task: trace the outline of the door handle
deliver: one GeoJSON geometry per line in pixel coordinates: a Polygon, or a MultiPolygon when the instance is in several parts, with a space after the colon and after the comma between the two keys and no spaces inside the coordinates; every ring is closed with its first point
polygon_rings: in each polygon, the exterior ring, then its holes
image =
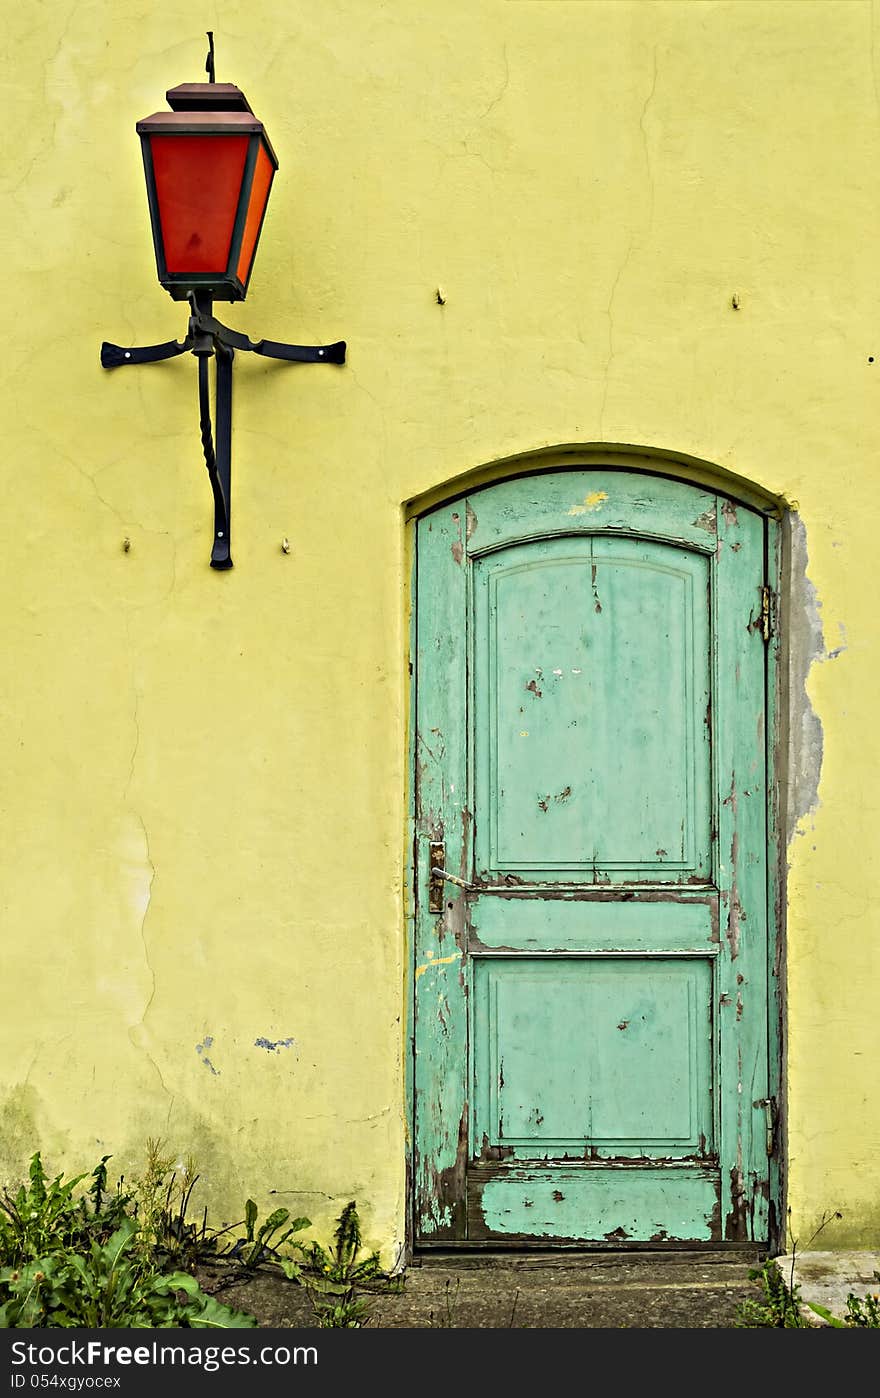
{"type": "Polygon", "coordinates": [[[445,847],[443,842],[431,842],[429,848],[430,877],[429,882],[429,913],[436,914],[442,913],[444,909],[444,896],[443,885],[447,882],[466,890],[473,890],[476,886],[449,872],[443,866],[445,859],[445,847]]]}
{"type": "Polygon", "coordinates": [[[756,1100],[752,1105],[756,1108],[763,1108],[765,1113],[766,1141],[766,1151],[768,1158],[773,1155],[775,1147],[775,1137],[777,1117],[775,1097],[770,1097],[756,1100]]]}

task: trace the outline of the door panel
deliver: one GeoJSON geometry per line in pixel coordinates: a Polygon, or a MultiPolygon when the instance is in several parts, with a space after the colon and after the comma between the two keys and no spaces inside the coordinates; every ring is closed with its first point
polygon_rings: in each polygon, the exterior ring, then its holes
{"type": "Polygon", "coordinates": [[[475,560],[473,567],[475,632],[472,702],[477,789],[476,866],[482,880],[505,873],[539,881],[617,879],[709,877],[709,644],[708,560],[703,556],[655,542],[584,535],[512,546],[475,560]],[[635,799],[619,799],[628,788],[635,799]]]}
{"type": "Polygon", "coordinates": [[[763,1102],[767,1095],[766,868],[763,647],[759,627],[765,527],[760,515],[683,483],[609,471],[552,473],[490,487],[423,517],[418,531],[417,658],[414,1214],[417,1243],[544,1241],[591,1243],[747,1241],[766,1238],[768,1194],[763,1102]]]}
{"type": "Polygon", "coordinates": [[[620,1247],[639,1239],[657,1246],[680,1240],[707,1243],[717,1241],[719,1210],[714,1171],[687,1166],[674,1170],[656,1170],[650,1174],[619,1169],[575,1169],[562,1166],[549,1177],[547,1172],[517,1168],[501,1176],[474,1172],[469,1197],[468,1233],[470,1243],[534,1239],[546,1243],[595,1243],[620,1247]],[[528,1232],[522,1232],[522,1219],[528,1219],[528,1232]],[[702,1221],[695,1232],[695,1216],[702,1221]]]}
{"type": "Polygon", "coordinates": [[[669,896],[661,901],[645,890],[627,888],[627,899],[600,885],[588,899],[575,897],[570,890],[559,890],[553,897],[533,898],[514,891],[481,898],[472,894],[468,930],[468,950],[471,958],[483,952],[608,952],[637,953],[649,944],[655,951],[695,951],[701,955],[716,951],[719,938],[717,895],[710,891],[670,890],[669,896]]]}
{"type": "Polygon", "coordinates": [[[711,1063],[711,958],[506,958],[481,957],[473,967],[474,1135],[483,1153],[494,1150],[505,1159],[663,1157],[704,1155],[712,1137],[711,1063]]]}

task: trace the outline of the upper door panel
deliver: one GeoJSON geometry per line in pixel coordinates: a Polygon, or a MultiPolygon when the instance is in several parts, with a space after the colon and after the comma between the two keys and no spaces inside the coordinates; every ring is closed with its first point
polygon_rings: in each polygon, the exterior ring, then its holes
{"type": "Polygon", "coordinates": [[[515,543],[475,558],[473,570],[472,742],[475,776],[476,875],[482,883],[707,883],[711,880],[709,568],[706,554],[648,539],[582,534],[515,543]]]}

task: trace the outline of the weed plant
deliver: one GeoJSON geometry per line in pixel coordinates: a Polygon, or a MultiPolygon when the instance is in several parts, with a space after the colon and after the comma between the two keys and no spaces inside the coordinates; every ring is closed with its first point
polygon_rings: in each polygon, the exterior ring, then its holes
{"type": "Polygon", "coordinates": [[[233,1310],[203,1292],[191,1274],[161,1266],[156,1179],[148,1174],[143,1218],[138,1216],[138,1195],[118,1185],[112,1194],[107,1189],[106,1155],[92,1171],[90,1187],[78,1197],[75,1192],[86,1174],[65,1181],[62,1175],[47,1178],[39,1151],[30,1160],[28,1181],[14,1192],[0,1191],[0,1328],[76,1327],[152,1328],[156,1327],[239,1328],[256,1326],[254,1317],[233,1310]]]}
{"type": "Polygon", "coordinates": [[[128,1187],[121,1178],[114,1189],[108,1188],[107,1155],[92,1170],[88,1186],[82,1187],[87,1175],[47,1177],[39,1151],[30,1160],[28,1180],[13,1191],[0,1190],[0,1328],[28,1327],[131,1328],[178,1327],[205,1328],[245,1328],[258,1324],[253,1316],[233,1309],[203,1290],[193,1274],[201,1263],[222,1261],[233,1265],[221,1285],[228,1285],[269,1262],[279,1266],[286,1278],[306,1288],[320,1328],[359,1328],[369,1323],[368,1291],[403,1285],[383,1272],[377,1253],[364,1250],[356,1201],[349,1202],[338,1217],[332,1248],[296,1237],[311,1225],[307,1217],[292,1218],[286,1208],[275,1209],[260,1223],[256,1201],[248,1198],[241,1221],[220,1229],[209,1228],[206,1209],[196,1222],[188,1216],[198,1176],[193,1158],[177,1163],[158,1139],[147,1140],[144,1171],[128,1187]]]}

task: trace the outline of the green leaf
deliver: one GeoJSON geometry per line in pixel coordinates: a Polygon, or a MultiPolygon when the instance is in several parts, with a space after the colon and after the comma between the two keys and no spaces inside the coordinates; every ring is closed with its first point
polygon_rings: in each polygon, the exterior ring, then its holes
{"type": "Polygon", "coordinates": [[[188,1315],[188,1323],[191,1328],[256,1328],[257,1322],[255,1317],[247,1313],[235,1311],[219,1302],[213,1297],[205,1295],[201,1310],[188,1315]]]}
{"type": "Polygon", "coordinates": [[[270,1214],[260,1229],[258,1235],[258,1240],[262,1241],[276,1231],[286,1222],[289,1217],[289,1210],[283,1208],[279,1208],[270,1214]]]}
{"type": "Polygon", "coordinates": [[[348,1281],[329,1277],[309,1277],[306,1284],[308,1290],[323,1294],[336,1295],[343,1295],[350,1291],[350,1285],[348,1281]]]}
{"type": "Polygon", "coordinates": [[[257,1206],[254,1200],[249,1198],[246,1202],[245,1211],[246,1236],[248,1242],[253,1241],[254,1235],[254,1228],[258,1214],[257,1206]]]}
{"type": "Polygon", "coordinates": [[[335,1233],[337,1261],[342,1268],[347,1269],[351,1266],[361,1246],[360,1226],[356,1206],[356,1201],[350,1201],[341,1212],[335,1233]]]}
{"type": "Polygon", "coordinates": [[[40,1204],[44,1202],[46,1197],[45,1178],[40,1152],[38,1150],[31,1159],[29,1168],[30,1190],[31,1198],[35,1203],[40,1204]]]}
{"type": "Polygon", "coordinates": [[[119,1262],[126,1250],[130,1247],[137,1232],[137,1226],[133,1219],[126,1219],[111,1236],[102,1252],[106,1258],[111,1270],[118,1266],[119,1262]]]}
{"type": "Polygon", "coordinates": [[[183,1291],[189,1296],[198,1297],[202,1294],[197,1280],[191,1274],[180,1272],[163,1275],[155,1280],[153,1284],[157,1293],[167,1293],[173,1291],[183,1291]]]}
{"type": "Polygon", "coordinates": [[[836,1317],[825,1307],[817,1303],[807,1302],[808,1308],[818,1315],[834,1328],[847,1328],[846,1322],[836,1317]]]}

